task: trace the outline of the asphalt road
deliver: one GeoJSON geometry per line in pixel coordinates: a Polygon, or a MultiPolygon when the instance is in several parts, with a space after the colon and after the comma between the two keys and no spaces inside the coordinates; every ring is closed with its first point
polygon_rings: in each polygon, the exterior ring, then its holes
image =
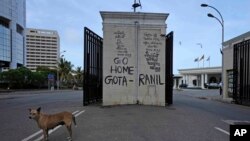
{"type": "MultiPolygon", "coordinates": [[[[28,118],[28,108],[33,107],[41,106],[43,110],[50,114],[58,111],[67,110],[73,112],[77,110],[82,112],[77,116],[76,120],[78,125],[77,128],[73,127],[73,137],[74,141],[159,141],[229,141],[229,125],[238,122],[243,122],[250,123],[250,107],[224,103],[204,98],[212,95],[217,96],[217,91],[184,90],[186,91],[174,91],[174,104],[169,107],[162,107],[135,105],[118,106],[110,107],[101,107],[99,104],[82,107],[82,91],[73,91],[51,94],[39,94],[0,99],[0,109],[2,126],[0,126],[1,141],[18,141],[26,138],[35,133],[39,130],[35,122],[29,119],[28,118]]],[[[50,141],[59,141],[66,140],[67,134],[65,127],[63,127],[50,134],[50,141]]],[[[29,140],[35,140],[42,135],[40,134],[29,140]]]]}
{"type": "Polygon", "coordinates": [[[15,93],[2,96],[0,94],[0,112],[1,114],[0,119],[1,123],[0,130],[1,141],[19,141],[39,130],[37,126],[36,122],[28,118],[29,114],[28,108],[36,108],[41,107],[43,112],[50,113],[54,113],[62,111],[69,111],[74,112],[74,111],[83,109],[82,104],[82,91],[62,91],[56,92],[58,91],[50,92],[51,91],[46,92],[42,91],[43,92],[30,92],[18,94],[15,93]]]}

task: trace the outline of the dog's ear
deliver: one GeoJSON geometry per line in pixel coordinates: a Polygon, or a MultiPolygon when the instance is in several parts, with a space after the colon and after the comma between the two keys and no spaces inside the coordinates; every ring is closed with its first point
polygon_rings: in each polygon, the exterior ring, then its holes
{"type": "Polygon", "coordinates": [[[40,106],[37,110],[39,113],[41,111],[41,107],[40,106]]]}
{"type": "Polygon", "coordinates": [[[31,108],[27,109],[30,111],[28,112],[31,112],[31,108]]]}

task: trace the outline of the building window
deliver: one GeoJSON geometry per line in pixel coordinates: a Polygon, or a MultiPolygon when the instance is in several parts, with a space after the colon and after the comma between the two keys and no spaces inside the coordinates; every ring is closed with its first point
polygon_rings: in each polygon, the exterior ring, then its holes
{"type": "Polygon", "coordinates": [[[17,24],[16,25],[16,29],[17,33],[21,34],[22,35],[23,34],[23,30],[25,29],[21,28],[23,27],[17,24]]]}
{"type": "Polygon", "coordinates": [[[1,25],[0,26],[0,61],[6,61],[10,62],[11,60],[11,46],[10,41],[11,43],[10,36],[10,30],[7,28],[1,25]]]}

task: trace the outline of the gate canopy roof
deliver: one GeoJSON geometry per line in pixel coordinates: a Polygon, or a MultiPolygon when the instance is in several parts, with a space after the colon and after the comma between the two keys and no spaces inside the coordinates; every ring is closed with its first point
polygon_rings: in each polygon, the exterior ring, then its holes
{"type": "Polygon", "coordinates": [[[221,74],[222,72],[222,67],[206,67],[204,68],[196,68],[184,69],[180,69],[178,70],[181,75],[185,75],[190,74],[194,75],[203,74],[219,74],[217,73],[221,74]]]}

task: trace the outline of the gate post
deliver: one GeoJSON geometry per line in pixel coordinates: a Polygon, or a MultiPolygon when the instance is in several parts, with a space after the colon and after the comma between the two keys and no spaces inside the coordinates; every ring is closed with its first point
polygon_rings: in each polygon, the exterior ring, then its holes
{"type": "MultiPolygon", "coordinates": [[[[100,12],[103,20],[103,32],[104,37],[103,48],[103,106],[112,105],[137,104],[165,106],[166,102],[166,85],[171,94],[172,92],[172,52],[171,46],[169,48],[169,55],[166,63],[166,39],[161,36],[161,35],[166,33],[166,20],[169,14],[165,13],[142,13],[120,12],[100,12]],[[169,69],[168,76],[166,76],[166,69],[169,69]],[[168,68],[166,66],[168,62],[168,68]]],[[[172,103],[170,94],[169,96],[168,103],[172,103]]]]}

